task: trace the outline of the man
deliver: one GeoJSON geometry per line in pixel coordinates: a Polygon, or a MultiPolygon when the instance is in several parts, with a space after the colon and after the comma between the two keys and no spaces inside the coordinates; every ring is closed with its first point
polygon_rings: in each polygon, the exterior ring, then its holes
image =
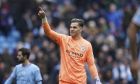
{"type": "Polygon", "coordinates": [[[100,81],[98,74],[97,69],[95,65],[94,56],[92,52],[92,47],[90,43],[83,38],[81,34],[84,23],[82,19],[76,19],[76,18],[71,20],[70,29],[70,36],[64,35],[65,34],[60,34],[52,30],[47,20],[45,13],[42,8],[39,8],[38,16],[42,19],[42,23],[44,31],[46,35],[47,36],[52,40],[57,43],[60,47],[60,51],[61,55],[60,64],[59,83],[60,84],[86,84],[86,74],[85,69],[84,67],[86,62],[88,64],[89,70],[93,79],[94,84],[101,84],[100,81]]]}
{"type": "Polygon", "coordinates": [[[137,41],[136,37],[137,39],[136,35],[138,31],[140,28],[140,7],[139,7],[136,12],[134,16],[135,17],[133,17],[128,29],[128,36],[130,40],[130,49],[132,57],[131,68],[133,76],[137,81],[137,75],[139,66],[138,57],[138,48],[136,40],[137,41]]]}
{"type": "Polygon", "coordinates": [[[30,62],[29,60],[30,52],[29,50],[25,48],[22,48],[18,50],[17,57],[18,61],[22,63],[17,65],[16,66],[13,70],[13,71],[9,77],[6,81],[5,84],[12,84],[12,82],[15,78],[16,84],[42,84],[42,78],[41,76],[39,67],[31,63],[30,62]]]}

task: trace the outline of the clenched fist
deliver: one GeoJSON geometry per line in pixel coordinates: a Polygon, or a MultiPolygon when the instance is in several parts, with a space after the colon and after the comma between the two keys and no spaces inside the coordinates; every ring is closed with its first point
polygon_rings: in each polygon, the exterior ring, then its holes
{"type": "Polygon", "coordinates": [[[40,6],[39,9],[38,15],[41,19],[45,18],[46,14],[42,8],[40,6]]]}

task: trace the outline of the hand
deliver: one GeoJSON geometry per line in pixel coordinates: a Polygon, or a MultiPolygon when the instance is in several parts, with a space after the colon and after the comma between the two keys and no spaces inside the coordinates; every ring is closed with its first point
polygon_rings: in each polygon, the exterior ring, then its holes
{"type": "Polygon", "coordinates": [[[38,16],[42,19],[46,17],[46,15],[44,11],[40,6],[39,9],[38,16]]]}

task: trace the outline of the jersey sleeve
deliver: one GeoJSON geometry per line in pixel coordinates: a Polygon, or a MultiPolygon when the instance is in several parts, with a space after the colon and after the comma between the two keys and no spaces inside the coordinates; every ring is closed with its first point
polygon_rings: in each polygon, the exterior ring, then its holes
{"type": "Polygon", "coordinates": [[[50,31],[50,33],[49,34],[45,33],[46,35],[47,36],[52,40],[58,44],[60,44],[64,35],[62,34],[60,34],[51,29],[48,23],[46,22],[47,23],[43,23],[44,32],[45,31],[50,31]]]}
{"type": "Polygon", "coordinates": [[[35,80],[37,84],[41,84],[42,80],[42,75],[41,77],[40,69],[38,67],[37,70],[35,70],[34,74],[35,80]]]}
{"type": "Polygon", "coordinates": [[[91,44],[90,44],[87,51],[86,56],[86,61],[88,65],[93,65],[94,63],[94,59],[93,50],[91,44]]]}
{"type": "Polygon", "coordinates": [[[12,84],[12,82],[16,77],[16,67],[15,67],[12,72],[11,74],[5,82],[4,84],[12,84]]]}

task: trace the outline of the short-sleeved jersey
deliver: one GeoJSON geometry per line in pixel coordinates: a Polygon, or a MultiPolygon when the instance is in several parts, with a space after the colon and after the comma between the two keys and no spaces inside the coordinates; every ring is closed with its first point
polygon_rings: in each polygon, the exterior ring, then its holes
{"type": "Polygon", "coordinates": [[[41,82],[39,84],[43,84],[41,83],[42,79],[39,68],[37,68],[39,67],[33,64],[30,64],[26,66],[24,66],[21,64],[18,65],[16,65],[16,66],[13,70],[13,71],[10,76],[6,81],[5,84],[11,84],[14,78],[16,80],[16,84],[38,84],[39,81],[41,82]]]}

